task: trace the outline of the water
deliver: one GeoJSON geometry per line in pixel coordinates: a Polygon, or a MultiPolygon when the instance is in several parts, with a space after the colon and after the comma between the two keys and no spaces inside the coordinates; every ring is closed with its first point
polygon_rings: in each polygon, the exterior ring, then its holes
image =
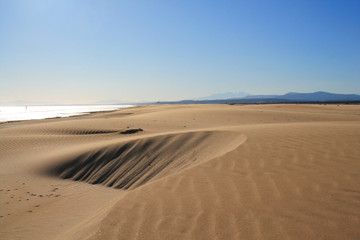
{"type": "Polygon", "coordinates": [[[82,115],[93,112],[102,111],[110,111],[125,108],[131,107],[134,105],[77,105],[79,106],[73,105],[75,106],[10,106],[0,106],[0,122],[12,121],[25,120],[40,119],[51,118],[66,117],[78,115],[82,115]]]}

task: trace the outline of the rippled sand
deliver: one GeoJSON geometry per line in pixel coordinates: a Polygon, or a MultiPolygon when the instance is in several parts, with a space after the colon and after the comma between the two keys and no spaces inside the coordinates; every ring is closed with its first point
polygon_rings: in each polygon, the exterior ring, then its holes
{"type": "Polygon", "coordinates": [[[114,112],[100,113],[62,119],[37,120],[0,124],[0,239],[219,239],[360,239],[360,105],[278,105],[167,105],[135,107],[114,112]]]}

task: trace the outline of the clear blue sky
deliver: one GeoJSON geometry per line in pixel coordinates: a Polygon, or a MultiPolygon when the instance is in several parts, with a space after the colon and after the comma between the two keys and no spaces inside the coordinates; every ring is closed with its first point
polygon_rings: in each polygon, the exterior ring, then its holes
{"type": "Polygon", "coordinates": [[[129,101],[177,100],[199,97],[221,92],[240,91],[256,94],[282,94],[290,91],[311,92],[320,90],[341,93],[360,93],[360,1],[335,0],[241,0],[235,1],[159,0],[121,0],[115,1],[95,0],[0,0],[0,102],[20,100],[65,103],[90,103],[110,99],[129,101]]]}

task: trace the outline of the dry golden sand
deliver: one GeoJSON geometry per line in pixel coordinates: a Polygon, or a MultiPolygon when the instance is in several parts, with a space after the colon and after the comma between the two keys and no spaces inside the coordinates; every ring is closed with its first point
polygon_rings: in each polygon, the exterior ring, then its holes
{"type": "Polygon", "coordinates": [[[360,239],[360,105],[290,105],[176,105],[146,106],[71,118],[28,121],[0,124],[0,239],[208,239],[360,239]],[[125,131],[140,129],[129,134],[125,131]]]}

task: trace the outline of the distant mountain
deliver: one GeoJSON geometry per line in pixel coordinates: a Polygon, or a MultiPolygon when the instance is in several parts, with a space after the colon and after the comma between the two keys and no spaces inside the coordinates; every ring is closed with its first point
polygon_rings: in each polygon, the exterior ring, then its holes
{"type": "Polygon", "coordinates": [[[225,93],[221,93],[213,94],[209,96],[198,98],[192,99],[195,100],[211,100],[228,99],[237,99],[245,97],[249,95],[248,93],[242,92],[227,92],[225,93]]]}
{"type": "Polygon", "coordinates": [[[158,102],[158,104],[219,104],[223,103],[230,104],[242,104],[252,104],[261,103],[259,104],[268,103],[309,103],[342,102],[360,102],[360,95],[352,94],[338,94],[319,91],[320,92],[308,93],[298,93],[292,92],[282,95],[252,95],[241,98],[219,99],[195,100],[187,100],[172,102],[158,102]]]}
{"type": "MultiPolygon", "coordinates": [[[[98,102],[93,104],[99,105],[116,104],[127,105],[150,104],[223,104],[230,104],[235,103],[242,104],[285,103],[300,103],[343,102],[355,102],[360,103],[360,95],[354,94],[338,94],[319,91],[312,93],[300,93],[292,92],[282,95],[249,95],[243,92],[232,92],[215,94],[205,97],[194,99],[178,101],[154,102],[126,102],[115,100],[110,100],[98,102]]],[[[18,101],[14,101],[10,102],[0,102],[0,106],[22,106],[29,105],[27,106],[36,105],[64,105],[59,103],[49,102],[40,102],[18,101]]],[[[85,104],[75,104],[78,105],[87,105],[85,104]]]]}
{"type": "Polygon", "coordinates": [[[320,91],[312,93],[302,93],[290,92],[284,95],[254,95],[248,96],[245,98],[250,99],[267,99],[272,98],[295,101],[301,101],[299,102],[305,101],[310,102],[314,101],[315,102],[324,102],[345,101],[360,101],[360,95],[352,94],[339,94],[331,93],[320,91]]]}

